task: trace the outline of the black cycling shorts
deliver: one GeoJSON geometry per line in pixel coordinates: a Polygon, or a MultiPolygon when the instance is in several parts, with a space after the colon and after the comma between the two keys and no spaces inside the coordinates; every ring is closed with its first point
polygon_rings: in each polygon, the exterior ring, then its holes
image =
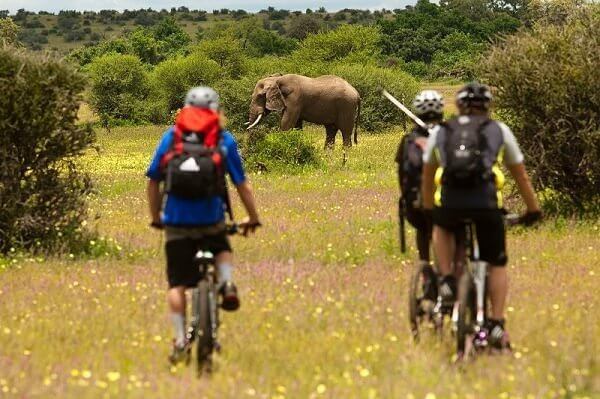
{"type": "Polygon", "coordinates": [[[180,286],[193,287],[198,284],[200,277],[200,273],[197,267],[194,266],[194,257],[199,249],[212,252],[216,256],[223,252],[232,250],[227,236],[224,230],[219,232],[211,231],[207,234],[203,233],[203,230],[194,228],[188,229],[179,228],[175,229],[171,228],[167,228],[167,242],[165,247],[167,260],[167,267],[166,271],[169,288],[180,286]]]}
{"type": "Polygon", "coordinates": [[[498,209],[480,209],[472,210],[440,208],[436,208],[433,213],[433,220],[434,224],[448,230],[454,231],[466,222],[471,221],[475,226],[476,235],[480,253],[480,259],[488,263],[493,266],[505,266],[508,260],[506,252],[506,238],[504,221],[502,211],[498,209]]]}
{"type": "Polygon", "coordinates": [[[430,222],[432,221],[428,221],[426,216],[424,212],[420,209],[415,208],[411,206],[406,206],[406,219],[415,229],[424,231],[425,232],[430,231],[431,227],[430,222]]]}

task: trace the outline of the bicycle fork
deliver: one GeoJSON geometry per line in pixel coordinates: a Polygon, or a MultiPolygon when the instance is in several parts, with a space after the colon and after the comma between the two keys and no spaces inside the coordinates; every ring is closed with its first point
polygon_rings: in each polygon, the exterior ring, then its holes
{"type": "Polygon", "coordinates": [[[485,320],[485,307],[486,297],[485,293],[487,273],[487,263],[482,261],[475,261],[473,267],[473,278],[475,287],[476,295],[476,325],[481,328],[484,326],[485,320]]]}
{"type": "Polygon", "coordinates": [[[220,350],[220,345],[218,341],[217,331],[218,329],[218,304],[217,291],[215,285],[215,281],[216,281],[214,273],[216,272],[215,268],[213,267],[209,278],[210,284],[208,295],[209,316],[210,318],[211,334],[213,345],[213,349],[219,352],[220,350]]]}

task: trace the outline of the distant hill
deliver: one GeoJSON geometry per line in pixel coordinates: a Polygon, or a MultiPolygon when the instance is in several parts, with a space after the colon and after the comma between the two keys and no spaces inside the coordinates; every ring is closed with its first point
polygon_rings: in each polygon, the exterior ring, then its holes
{"type": "MultiPolygon", "coordinates": [[[[61,53],[66,53],[73,49],[117,37],[141,27],[151,27],[166,16],[174,17],[183,30],[193,38],[197,36],[198,32],[220,22],[233,22],[247,18],[259,19],[265,29],[277,32],[282,35],[294,37],[297,33],[289,30],[294,18],[304,18],[308,15],[319,20],[321,25],[332,28],[343,23],[360,24],[373,24],[382,19],[393,19],[395,11],[385,9],[378,11],[347,9],[330,14],[323,8],[317,10],[291,11],[271,7],[254,14],[241,10],[233,10],[225,9],[209,11],[188,9],[187,6],[160,11],[145,9],[119,12],[112,10],[104,10],[97,12],[61,11],[58,15],[45,12],[34,13],[22,9],[10,17],[21,27],[20,40],[30,48],[36,50],[52,49],[61,53]]],[[[0,17],[9,15],[7,11],[0,11],[0,17]]]]}

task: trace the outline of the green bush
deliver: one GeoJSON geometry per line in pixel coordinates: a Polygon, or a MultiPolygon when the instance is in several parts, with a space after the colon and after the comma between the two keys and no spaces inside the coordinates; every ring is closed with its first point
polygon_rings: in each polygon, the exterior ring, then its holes
{"type": "Polygon", "coordinates": [[[241,141],[241,152],[247,166],[250,170],[266,171],[269,172],[274,171],[290,173],[290,171],[300,171],[305,168],[319,166],[321,159],[318,150],[305,133],[297,130],[282,132],[272,130],[268,131],[265,129],[257,129],[247,134],[241,141]]]}
{"type": "Polygon", "coordinates": [[[99,116],[103,125],[107,126],[120,120],[128,120],[134,122],[140,122],[144,120],[144,101],[148,94],[148,83],[146,73],[139,58],[131,55],[108,54],[94,60],[89,67],[89,71],[92,83],[90,102],[94,110],[99,116]]]}
{"type": "Polygon", "coordinates": [[[8,18],[0,18],[0,46],[5,44],[10,45],[16,45],[18,41],[19,31],[20,33],[20,28],[11,18],[7,17],[8,18]]]}
{"type": "Polygon", "coordinates": [[[302,42],[298,50],[293,53],[295,60],[302,62],[323,62],[328,63],[343,60],[347,62],[353,62],[364,63],[374,59],[380,54],[379,43],[381,39],[379,31],[376,27],[372,27],[344,25],[339,28],[329,32],[310,35],[302,42]]]}
{"type": "Polygon", "coordinates": [[[533,182],[537,189],[553,192],[553,196],[561,198],[563,209],[584,211],[595,208],[600,209],[600,97],[600,53],[597,48],[600,35],[600,5],[588,5],[569,17],[564,26],[550,26],[538,25],[530,32],[523,32],[506,40],[493,48],[482,67],[484,79],[496,88],[496,102],[498,110],[511,124],[526,156],[527,163],[533,173],[533,182]]]}
{"type": "Polygon", "coordinates": [[[322,26],[322,21],[317,17],[309,15],[299,15],[291,20],[287,34],[289,37],[300,40],[304,40],[308,36],[319,32],[322,26]]]}
{"type": "Polygon", "coordinates": [[[153,122],[164,122],[168,115],[182,106],[187,92],[192,87],[205,85],[210,86],[219,80],[222,76],[222,68],[214,61],[199,52],[196,52],[184,57],[179,57],[167,60],[156,66],[150,76],[152,91],[151,102],[155,103],[154,107],[163,110],[157,114],[162,120],[153,120],[153,122]]]}
{"type": "Polygon", "coordinates": [[[117,38],[111,40],[102,42],[97,45],[88,47],[83,47],[73,50],[67,57],[67,59],[76,63],[83,67],[91,63],[95,59],[105,55],[114,53],[121,54],[134,54],[132,43],[124,38],[117,38]]]}
{"type": "Polygon", "coordinates": [[[411,76],[406,73],[396,69],[388,69],[370,65],[346,64],[339,64],[331,69],[331,73],[345,79],[359,91],[362,100],[359,127],[368,131],[379,131],[395,125],[404,124],[408,121],[407,116],[382,96],[381,89],[385,88],[404,104],[409,104],[416,94],[419,88],[418,82],[411,76]]]}
{"type": "Polygon", "coordinates": [[[204,55],[218,64],[223,72],[227,74],[228,77],[234,78],[238,78],[245,74],[247,68],[246,65],[246,58],[243,53],[243,49],[238,41],[229,37],[223,37],[215,39],[202,40],[195,50],[195,52],[198,52],[204,55]]]}
{"type": "Polygon", "coordinates": [[[227,126],[234,132],[240,132],[245,130],[244,123],[248,121],[248,109],[252,93],[257,80],[261,78],[254,75],[250,75],[238,80],[230,79],[221,80],[214,84],[214,88],[219,94],[222,106],[227,119],[227,126]]]}
{"type": "Polygon", "coordinates": [[[47,56],[41,57],[8,47],[0,48],[0,131],[0,243],[0,253],[5,253],[12,248],[47,250],[69,249],[83,237],[82,223],[86,220],[86,208],[85,199],[92,189],[89,177],[78,169],[76,159],[94,143],[95,136],[90,126],[77,124],[77,114],[85,85],[84,77],[65,64],[47,56]]]}

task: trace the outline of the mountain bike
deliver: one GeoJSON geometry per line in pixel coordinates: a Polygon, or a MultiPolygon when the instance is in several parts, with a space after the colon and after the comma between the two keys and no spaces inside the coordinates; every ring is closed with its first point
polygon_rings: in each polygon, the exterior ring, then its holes
{"type": "MultiPolygon", "coordinates": [[[[196,288],[192,292],[192,312],[191,323],[188,331],[187,338],[191,345],[196,341],[197,368],[199,376],[204,373],[211,374],[213,367],[213,353],[220,352],[221,348],[218,338],[220,298],[218,290],[218,276],[214,254],[202,248],[198,248],[194,261],[195,267],[199,268],[201,277],[196,288]]],[[[234,224],[226,227],[226,234],[233,235],[238,233],[238,226],[234,224]]]]}
{"type": "Polygon", "coordinates": [[[433,322],[435,317],[434,310],[436,303],[438,283],[438,276],[432,265],[427,262],[420,262],[413,273],[410,283],[409,290],[409,318],[411,330],[414,339],[418,341],[419,335],[419,328],[424,321],[433,322]]]}
{"type": "MultiPolygon", "coordinates": [[[[453,320],[452,327],[452,332],[455,333],[455,325],[457,309],[456,305],[444,303],[438,292],[438,287],[439,275],[436,269],[428,262],[421,261],[416,268],[412,276],[409,288],[409,320],[413,337],[417,342],[419,338],[419,329],[424,321],[429,322],[437,333],[442,332],[445,319],[450,318],[453,320]]],[[[460,276],[462,272],[464,263],[465,252],[462,248],[464,247],[464,234],[461,229],[456,229],[456,247],[458,252],[457,259],[453,264],[453,274],[460,276]]]]}
{"type": "MultiPolygon", "coordinates": [[[[459,360],[476,354],[489,348],[489,332],[487,328],[488,306],[488,289],[487,282],[489,263],[479,260],[479,249],[476,237],[475,226],[467,220],[466,239],[466,244],[470,254],[466,259],[466,265],[465,270],[459,282],[456,321],[456,332],[457,354],[459,360]]],[[[513,226],[522,223],[519,215],[510,214],[504,217],[507,226],[513,226]]]]}

